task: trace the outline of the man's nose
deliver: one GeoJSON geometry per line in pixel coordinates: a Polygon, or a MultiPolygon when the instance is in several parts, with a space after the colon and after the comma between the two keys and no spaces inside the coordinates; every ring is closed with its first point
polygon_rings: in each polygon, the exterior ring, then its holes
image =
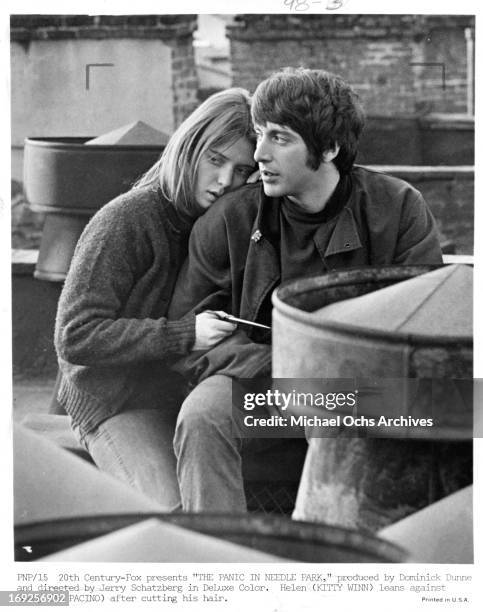
{"type": "Polygon", "coordinates": [[[258,140],[258,142],[254,154],[254,158],[257,163],[261,162],[266,161],[270,158],[270,153],[269,148],[265,139],[266,138],[262,138],[258,140]]]}

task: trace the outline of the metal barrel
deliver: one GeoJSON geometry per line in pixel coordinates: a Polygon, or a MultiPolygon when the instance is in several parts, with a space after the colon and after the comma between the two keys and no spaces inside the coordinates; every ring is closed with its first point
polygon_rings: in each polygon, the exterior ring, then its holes
{"type": "MultiPolygon", "coordinates": [[[[144,513],[83,517],[45,522],[18,526],[15,531],[16,562],[28,559],[24,547],[28,541],[29,551],[28,560],[37,560],[60,551],[115,532],[150,518],[156,518],[161,521],[193,532],[193,542],[198,541],[194,533],[207,535],[223,541],[243,546],[253,550],[253,559],[257,561],[257,552],[263,552],[274,556],[274,561],[286,560],[323,563],[375,563],[404,562],[408,555],[403,549],[380,538],[341,527],[296,522],[286,518],[260,515],[194,514],[184,513],[174,514],[142,512],[144,513]]],[[[209,560],[220,562],[227,560],[224,556],[224,547],[220,547],[219,557],[209,560]]],[[[161,547],[162,560],[169,560],[169,552],[161,547]]],[[[183,561],[192,561],[192,549],[183,561]]],[[[176,550],[172,550],[173,559],[177,554],[176,550]]],[[[245,555],[244,561],[251,560],[245,555]]]]}
{"type": "Polygon", "coordinates": [[[24,189],[26,197],[33,211],[44,213],[45,219],[35,276],[42,280],[63,282],[67,274],[76,243],[88,221],[97,210],[121,193],[128,191],[136,180],[155,163],[164,149],[163,145],[84,145],[90,139],[86,137],[70,137],[50,138],[26,138],[24,153],[24,189]]]}
{"type": "MultiPolygon", "coordinates": [[[[468,484],[472,477],[472,443],[466,440],[472,435],[472,407],[461,402],[457,411],[451,398],[444,395],[447,383],[453,379],[472,379],[472,336],[456,326],[453,334],[442,328],[439,333],[411,333],[353,322],[323,319],[324,308],[376,292],[383,297],[385,289],[415,278],[436,271],[436,266],[389,266],[332,272],[319,277],[297,280],[280,287],[273,298],[273,378],[308,379],[366,378],[407,380],[408,384],[416,379],[430,379],[430,392],[442,385],[436,406],[432,394],[419,394],[417,402],[404,407],[415,417],[427,414],[428,406],[437,418],[439,429],[431,439],[421,439],[421,433],[408,428],[403,439],[368,437],[366,432],[343,427],[327,436],[311,438],[296,502],[295,518],[375,531],[468,484]]],[[[443,293],[441,308],[448,316],[459,311],[455,304],[445,304],[443,293]]],[[[472,291],[460,292],[458,298],[471,308],[472,291]]],[[[410,306],[414,295],[408,288],[407,302],[410,306]]]]}

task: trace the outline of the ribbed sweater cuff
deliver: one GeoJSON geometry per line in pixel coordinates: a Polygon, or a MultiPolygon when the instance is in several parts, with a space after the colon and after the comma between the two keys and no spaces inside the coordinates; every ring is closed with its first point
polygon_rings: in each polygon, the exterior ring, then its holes
{"type": "Polygon", "coordinates": [[[115,410],[107,404],[104,404],[89,394],[80,390],[64,376],[62,377],[57,396],[59,402],[70,416],[72,420],[72,424],[78,426],[82,435],[88,433],[97,427],[101,422],[114,414],[115,410]]]}
{"type": "Polygon", "coordinates": [[[185,354],[189,352],[194,344],[195,340],[195,313],[190,313],[179,320],[168,321],[166,325],[166,349],[168,354],[185,354]]]}

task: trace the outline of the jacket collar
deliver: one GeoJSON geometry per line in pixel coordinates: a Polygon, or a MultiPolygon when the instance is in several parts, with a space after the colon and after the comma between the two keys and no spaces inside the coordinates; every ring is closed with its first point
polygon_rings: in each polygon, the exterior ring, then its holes
{"type": "Polygon", "coordinates": [[[326,257],[344,252],[352,251],[362,247],[361,240],[357,229],[357,225],[351,208],[347,204],[338,215],[338,216],[326,223],[322,224],[315,234],[314,240],[319,252],[323,252],[324,257],[326,257]]]}
{"type": "Polygon", "coordinates": [[[263,190],[263,185],[260,185],[258,211],[252,229],[251,240],[258,243],[262,237],[268,239],[272,244],[277,245],[280,231],[279,222],[279,211],[281,202],[281,198],[273,198],[266,196],[263,190]]]}
{"type": "MultiPolygon", "coordinates": [[[[347,203],[338,215],[321,224],[314,237],[315,244],[323,257],[329,256],[352,251],[361,248],[362,244],[352,209],[354,199],[352,190],[347,203]]],[[[252,229],[251,240],[257,244],[262,238],[268,239],[275,247],[279,244],[279,208],[281,204],[281,198],[271,198],[265,195],[261,184],[259,195],[259,208],[252,229]]]]}

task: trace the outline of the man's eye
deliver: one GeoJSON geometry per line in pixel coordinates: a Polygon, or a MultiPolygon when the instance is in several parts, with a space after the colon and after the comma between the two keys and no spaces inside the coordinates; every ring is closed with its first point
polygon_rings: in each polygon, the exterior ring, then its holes
{"type": "Polygon", "coordinates": [[[287,141],[287,140],[284,136],[277,134],[275,134],[273,138],[276,143],[286,143],[287,141]]]}

